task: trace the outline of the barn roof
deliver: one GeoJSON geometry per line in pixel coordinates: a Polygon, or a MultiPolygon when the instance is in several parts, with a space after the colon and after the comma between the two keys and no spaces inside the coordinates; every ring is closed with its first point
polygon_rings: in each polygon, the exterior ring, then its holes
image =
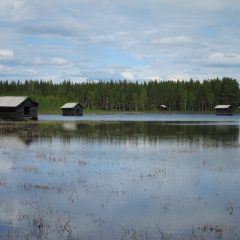
{"type": "Polygon", "coordinates": [[[74,108],[75,106],[79,104],[80,103],[68,103],[64,104],[61,108],[64,109],[74,108]]]}
{"type": "Polygon", "coordinates": [[[231,107],[231,105],[218,105],[213,108],[217,109],[227,109],[231,107]]]}
{"type": "Polygon", "coordinates": [[[30,97],[24,96],[2,96],[4,97],[0,97],[0,107],[16,107],[18,106],[27,99],[30,97]]]}

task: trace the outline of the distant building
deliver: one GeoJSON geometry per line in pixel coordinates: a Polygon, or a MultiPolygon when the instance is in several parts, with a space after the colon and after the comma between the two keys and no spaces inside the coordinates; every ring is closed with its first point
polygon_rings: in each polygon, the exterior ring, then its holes
{"type": "Polygon", "coordinates": [[[159,106],[159,110],[165,111],[168,110],[167,106],[162,104],[162,105],[159,106]]]}
{"type": "Polygon", "coordinates": [[[1,97],[0,98],[0,119],[9,120],[26,120],[30,119],[33,120],[37,120],[38,118],[38,103],[34,101],[29,97],[25,96],[3,96],[1,97]]]}
{"type": "Polygon", "coordinates": [[[233,115],[234,109],[232,105],[218,105],[214,107],[215,110],[217,115],[233,115]]]}
{"type": "Polygon", "coordinates": [[[81,104],[77,103],[67,103],[65,104],[61,107],[62,111],[62,115],[65,116],[72,116],[83,115],[83,108],[84,108],[81,104]]]}

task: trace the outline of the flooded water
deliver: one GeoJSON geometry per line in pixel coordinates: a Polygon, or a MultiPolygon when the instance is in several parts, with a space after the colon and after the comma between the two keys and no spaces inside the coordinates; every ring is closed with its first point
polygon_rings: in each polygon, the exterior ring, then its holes
{"type": "Polygon", "coordinates": [[[186,114],[164,113],[157,113],[153,114],[149,113],[150,114],[104,114],[100,115],[92,114],[86,114],[82,116],[73,116],[51,115],[40,115],[39,118],[40,121],[135,121],[133,122],[140,121],[146,121],[153,122],[158,121],[175,122],[173,121],[180,122],[184,121],[197,122],[236,122],[240,122],[240,114],[231,115],[227,115],[205,114],[186,114]]]}
{"type": "Polygon", "coordinates": [[[198,121],[166,121],[97,121],[48,121],[12,123],[0,122],[0,239],[132,239],[236,239],[240,239],[240,176],[240,123],[236,117],[233,121],[206,121],[202,119],[198,121]]]}

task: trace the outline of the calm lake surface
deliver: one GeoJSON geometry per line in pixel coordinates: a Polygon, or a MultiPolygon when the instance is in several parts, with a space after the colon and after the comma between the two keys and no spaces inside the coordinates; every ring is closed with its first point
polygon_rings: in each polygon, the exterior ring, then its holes
{"type": "Polygon", "coordinates": [[[218,117],[214,115],[157,115],[92,115],[75,118],[52,115],[40,115],[38,122],[0,122],[0,239],[145,239],[240,239],[240,124],[239,115],[218,117]]]}
{"type": "Polygon", "coordinates": [[[112,114],[114,115],[107,114],[103,115],[89,114],[81,116],[73,116],[51,115],[39,115],[39,120],[42,121],[135,121],[148,121],[152,122],[159,121],[163,121],[172,122],[177,121],[177,122],[181,121],[209,122],[213,122],[211,121],[218,122],[236,122],[236,121],[240,122],[240,115],[238,114],[232,116],[211,114],[180,114],[168,113],[156,114],[152,114],[148,113],[150,114],[112,114]]]}

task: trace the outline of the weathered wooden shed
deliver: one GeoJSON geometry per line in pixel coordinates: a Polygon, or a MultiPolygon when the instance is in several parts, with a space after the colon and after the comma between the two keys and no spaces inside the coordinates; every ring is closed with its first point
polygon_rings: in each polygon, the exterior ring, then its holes
{"type": "Polygon", "coordinates": [[[234,109],[232,105],[218,105],[214,107],[215,111],[217,115],[233,115],[234,109]]]}
{"type": "Polygon", "coordinates": [[[77,103],[68,103],[64,104],[61,108],[62,110],[62,115],[65,116],[74,116],[81,115],[79,116],[83,115],[83,108],[84,108],[81,104],[77,103]]]}
{"type": "Polygon", "coordinates": [[[37,120],[38,118],[38,103],[34,101],[29,97],[25,96],[3,96],[1,97],[0,98],[0,119],[9,120],[29,120],[27,119],[33,120],[37,120]]]}
{"type": "Polygon", "coordinates": [[[163,104],[159,106],[159,110],[163,111],[167,111],[168,109],[166,105],[163,104]]]}

